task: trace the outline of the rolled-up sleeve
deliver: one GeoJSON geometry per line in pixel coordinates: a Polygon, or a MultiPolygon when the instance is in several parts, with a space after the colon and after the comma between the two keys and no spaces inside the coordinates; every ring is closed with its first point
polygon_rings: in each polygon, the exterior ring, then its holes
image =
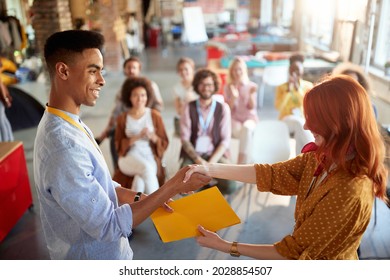
{"type": "MultiPolygon", "coordinates": [[[[256,182],[258,190],[263,192],[267,191],[275,194],[282,195],[298,195],[299,186],[303,183],[302,178],[307,174],[311,176],[310,172],[313,168],[310,167],[307,171],[307,164],[309,159],[306,155],[302,155],[293,159],[286,161],[273,164],[255,164],[256,176],[256,182]]],[[[313,165],[312,165],[315,169],[315,158],[312,159],[313,165]]]]}

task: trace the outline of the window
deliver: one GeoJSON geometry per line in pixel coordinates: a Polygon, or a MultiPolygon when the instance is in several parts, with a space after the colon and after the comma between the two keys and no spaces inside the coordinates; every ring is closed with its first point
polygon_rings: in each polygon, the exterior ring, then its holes
{"type": "Polygon", "coordinates": [[[336,8],[336,0],[322,1],[303,0],[303,26],[305,37],[305,41],[310,44],[321,49],[326,50],[330,50],[332,39],[336,8]]]}
{"type": "Polygon", "coordinates": [[[382,0],[377,9],[379,12],[378,24],[376,41],[375,46],[373,64],[379,68],[383,68],[386,61],[390,61],[390,16],[389,18],[390,12],[390,0],[382,0]]]}

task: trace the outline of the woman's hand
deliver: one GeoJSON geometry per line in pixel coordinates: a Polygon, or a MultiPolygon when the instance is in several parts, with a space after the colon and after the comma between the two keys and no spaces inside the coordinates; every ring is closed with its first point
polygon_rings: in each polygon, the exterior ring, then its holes
{"type": "Polygon", "coordinates": [[[144,138],[149,139],[148,134],[149,134],[148,127],[147,129],[146,127],[142,129],[139,134],[139,139],[140,139],[144,138]]]}
{"type": "Polygon", "coordinates": [[[153,142],[154,143],[156,143],[158,139],[158,135],[157,137],[156,133],[152,132],[148,132],[147,136],[149,140],[153,142]]]}
{"type": "Polygon", "coordinates": [[[216,233],[205,229],[200,225],[199,224],[198,229],[198,231],[202,234],[199,236],[195,237],[195,238],[197,242],[200,246],[218,250],[227,253],[229,252],[231,246],[229,242],[223,239],[216,233]]]}
{"type": "Polygon", "coordinates": [[[211,177],[209,173],[209,170],[207,164],[191,164],[193,165],[189,165],[189,169],[185,174],[183,181],[184,183],[188,181],[193,173],[198,173],[211,177]]]}
{"type": "Polygon", "coordinates": [[[230,84],[230,90],[234,99],[238,98],[239,96],[239,92],[236,86],[232,84],[230,84]]]}
{"type": "Polygon", "coordinates": [[[297,72],[292,72],[289,77],[289,91],[294,90],[292,89],[298,90],[300,85],[299,84],[299,74],[295,73],[297,72]]]}

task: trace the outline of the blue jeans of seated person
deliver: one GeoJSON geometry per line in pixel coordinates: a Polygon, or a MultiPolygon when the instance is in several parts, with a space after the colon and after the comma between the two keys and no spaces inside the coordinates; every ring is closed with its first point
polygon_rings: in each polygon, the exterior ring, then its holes
{"type": "MultiPolygon", "coordinates": [[[[237,186],[237,182],[235,181],[228,180],[224,179],[219,179],[218,177],[217,182],[218,180],[217,186],[219,190],[220,190],[222,194],[230,194],[234,192],[236,190],[237,186]]],[[[187,166],[195,163],[194,162],[194,161],[186,155],[184,155],[183,160],[181,167],[187,166]]],[[[217,162],[220,163],[225,163],[223,164],[231,163],[230,160],[225,157],[223,157],[217,162]]],[[[205,156],[201,156],[204,160],[208,161],[210,157],[211,156],[203,155],[205,156]]]]}

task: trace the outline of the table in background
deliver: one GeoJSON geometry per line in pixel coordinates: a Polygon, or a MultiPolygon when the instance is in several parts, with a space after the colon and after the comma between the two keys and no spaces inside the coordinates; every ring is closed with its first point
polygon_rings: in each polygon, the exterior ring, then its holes
{"type": "Polygon", "coordinates": [[[0,186],[0,243],[18,221],[28,208],[32,207],[32,197],[26,163],[22,142],[18,141],[16,142],[0,142],[0,179],[1,177],[0,186]]]}

